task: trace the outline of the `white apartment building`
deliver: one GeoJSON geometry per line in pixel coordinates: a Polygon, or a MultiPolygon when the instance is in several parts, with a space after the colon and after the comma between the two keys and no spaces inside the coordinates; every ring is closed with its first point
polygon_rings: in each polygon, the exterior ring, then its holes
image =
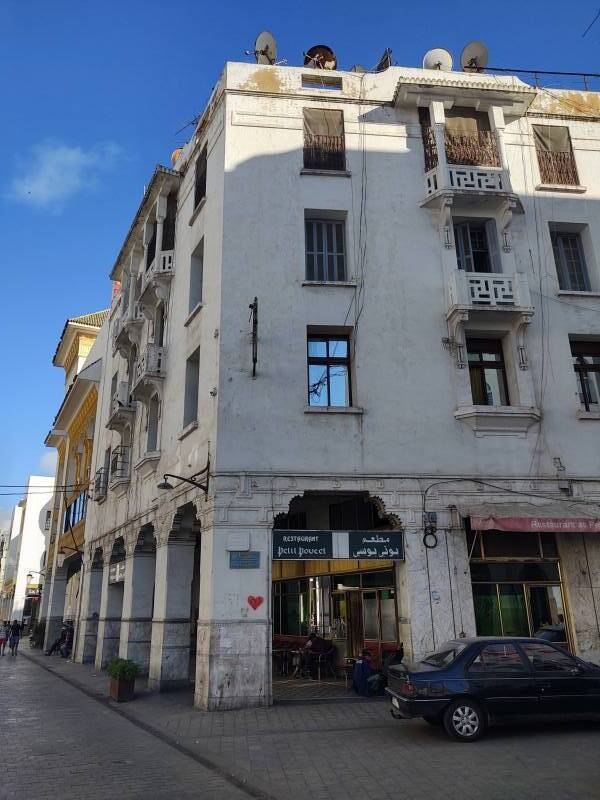
{"type": "Polygon", "coordinates": [[[600,658],[600,377],[600,101],[594,93],[538,90],[515,77],[394,67],[376,74],[228,62],[188,144],[174,155],[173,169],[157,166],[110,275],[122,287],[111,308],[93,448],[93,500],[87,513],[81,622],[76,657],[102,667],[117,654],[137,660],[156,690],[194,679],[197,707],[222,709],[271,703],[273,645],[302,641],[313,628],[334,642],[340,661],[369,645],[377,660],[400,642],[415,657],[454,637],[477,634],[528,635],[547,627],[583,657],[600,658]]]}
{"type": "Polygon", "coordinates": [[[11,521],[10,538],[3,578],[2,595],[0,602],[0,620],[17,620],[27,625],[31,624],[39,618],[42,587],[44,582],[44,559],[46,547],[46,540],[52,521],[52,502],[54,479],[46,476],[30,475],[23,498],[14,508],[11,521]]]}

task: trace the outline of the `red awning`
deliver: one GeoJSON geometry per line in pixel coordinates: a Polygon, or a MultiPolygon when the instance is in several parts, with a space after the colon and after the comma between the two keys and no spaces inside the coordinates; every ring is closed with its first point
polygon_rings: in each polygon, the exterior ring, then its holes
{"type": "Polygon", "coordinates": [[[592,505],[588,506],[573,507],[577,504],[561,503],[552,503],[541,506],[530,504],[489,504],[470,509],[470,523],[473,530],[482,531],[493,530],[515,532],[551,532],[600,533],[600,512],[595,515],[596,507],[592,505]]]}

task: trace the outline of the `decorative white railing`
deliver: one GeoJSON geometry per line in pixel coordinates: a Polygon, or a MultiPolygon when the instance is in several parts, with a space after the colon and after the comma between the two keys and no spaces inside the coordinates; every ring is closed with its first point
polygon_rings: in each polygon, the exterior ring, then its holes
{"type": "Polygon", "coordinates": [[[157,254],[143,276],[142,293],[153,276],[166,277],[170,277],[174,271],[174,250],[166,250],[157,254]]]}
{"type": "Polygon", "coordinates": [[[449,299],[450,309],[457,306],[466,307],[531,307],[531,302],[528,282],[525,274],[517,273],[510,275],[506,275],[494,273],[478,273],[455,270],[452,275],[449,286],[449,299]]]}
{"type": "Polygon", "coordinates": [[[141,355],[135,366],[135,384],[139,383],[144,377],[149,376],[162,377],[164,373],[166,357],[166,348],[153,344],[148,344],[147,348],[141,355]]]}
{"type": "Polygon", "coordinates": [[[487,192],[498,192],[511,191],[505,172],[502,168],[486,167],[476,167],[448,164],[445,170],[439,165],[425,173],[425,183],[427,197],[435,192],[442,189],[455,190],[467,190],[487,192]]]}

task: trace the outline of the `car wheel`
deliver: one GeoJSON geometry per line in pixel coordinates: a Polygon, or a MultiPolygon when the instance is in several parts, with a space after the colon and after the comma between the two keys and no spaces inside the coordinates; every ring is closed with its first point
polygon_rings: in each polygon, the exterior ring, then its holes
{"type": "Polygon", "coordinates": [[[485,731],[486,726],[486,722],[483,710],[479,704],[469,698],[455,700],[449,705],[444,713],[443,722],[446,732],[453,737],[461,741],[474,741],[482,737],[485,731]]]}
{"type": "Polygon", "coordinates": [[[440,715],[428,715],[423,717],[424,721],[433,726],[439,726],[443,724],[443,721],[440,715]]]}

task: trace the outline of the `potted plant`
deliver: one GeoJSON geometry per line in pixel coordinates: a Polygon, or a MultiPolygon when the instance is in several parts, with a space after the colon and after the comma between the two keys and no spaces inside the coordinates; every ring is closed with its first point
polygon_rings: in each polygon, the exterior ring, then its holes
{"type": "Polygon", "coordinates": [[[137,664],[129,659],[125,659],[115,658],[109,664],[107,670],[110,680],[109,697],[117,702],[125,702],[133,700],[135,679],[139,671],[137,664]]]}

